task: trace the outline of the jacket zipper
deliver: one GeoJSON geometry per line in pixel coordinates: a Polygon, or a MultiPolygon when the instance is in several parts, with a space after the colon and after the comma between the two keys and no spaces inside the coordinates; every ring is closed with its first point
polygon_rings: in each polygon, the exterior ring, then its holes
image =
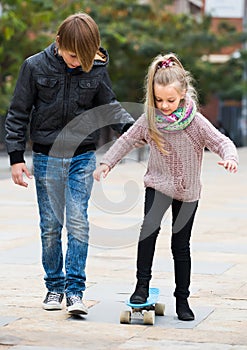
{"type": "Polygon", "coordinates": [[[63,146],[62,148],[63,158],[66,157],[66,148],[68,140],[67,141],[66,132],[66,127],[68,118],[69,104],[69,97],[71,81],[71,74],[67,72],[65,78],[64,90],[64,94],[63,111],[64,111],[62,121],[62,128],[64,129],[62,132],[63,137],[62,142],[63,146]]]}
{"type": "Polygon", "coordinates": [[[71,80],[71,74],[69,73],[67,73],[65,78],[64,91],[64,106],[63,111],[64,109],[62,124],[63,128],[66,124],[67,118],[68,117],[68,113],[69,107],[68,109],[69,101],[69,96],[71,80]]]}

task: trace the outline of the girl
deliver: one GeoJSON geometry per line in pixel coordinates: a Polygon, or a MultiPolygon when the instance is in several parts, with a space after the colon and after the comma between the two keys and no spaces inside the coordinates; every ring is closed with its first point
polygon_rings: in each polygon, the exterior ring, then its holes
{"type": "Polygon", "coordinates": [[[152,265],[156,241],[160,228],[161,220],[170,205],[172,209],[172,227],[171,248],[174,260],[176,311],[179,319],[185,321],[194,320],[194,315],[188,303],[191,269],[190,244],[191,232],[201,190],[200,178],[203,155],[205,147],[217,154],[223,159],[217,163],[230,172],[236,173],[238,165],[238,158],[237,151],[232,141],[220,132],[203,116],[198,112],[196,92],[191,83],[191,75],[185,70],[177,57],[173,54],[157,56],[150,65],[146,80],[146,88],[145,109],[144,113],[127,132],[122,135],[103,157],[101,164],[94,172],[94,178],[99,181],[102,173],[105,178],[110,171],[132,148],[136,141],[144,139],[150,145],[150,154],[146,173],[144,177],[145,191],[145,214],[139,238],[137,260],[137,282],[135,290],[130,299],[131,303],[144,303],[148,296],[151,277],[152,265]]]}

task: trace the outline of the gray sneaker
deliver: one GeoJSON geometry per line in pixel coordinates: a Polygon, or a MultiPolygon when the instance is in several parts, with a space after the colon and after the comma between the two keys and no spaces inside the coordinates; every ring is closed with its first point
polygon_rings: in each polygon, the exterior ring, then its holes
{"type": "Polygon", "coordinates": [[[62,302],[64,294],[62,293],[52,292],[48,292],[44,300],[42,305],[43,309],[48,310],[61,310],[62,308],[62,302]]]}
{"type": "Polygon", "coordinates": [[[67,310],[68,314],[75,315],[80,315],[78,314],[86,315],[88,314],[88,310],[84,303],[83,302],[81,297],[76,295],[74,295],[66,298],[67,302],[67,310]]]}

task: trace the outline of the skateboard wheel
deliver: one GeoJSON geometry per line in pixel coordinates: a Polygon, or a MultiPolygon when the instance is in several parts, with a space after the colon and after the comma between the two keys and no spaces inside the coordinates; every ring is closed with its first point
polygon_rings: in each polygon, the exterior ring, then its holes
{"type": "Polygon", "coordinates": [[[156,303],[155,306],[155,315],[160,316],[164,316],[165,312],[165,304],[160,303],[156,303]]]}
{"type": "Polygon", "coordinates": [[[146,325],[154,325],[155,321],[155,312],[152,310],[144,312],[143,317],[143,323],[146,325]]]}
{"type": "Polygon", "coordinates": [[[131,320],[131,312],[129,311],[122,311],[120,317],[120,323],[123,324],[129,324],[131,320]]]}

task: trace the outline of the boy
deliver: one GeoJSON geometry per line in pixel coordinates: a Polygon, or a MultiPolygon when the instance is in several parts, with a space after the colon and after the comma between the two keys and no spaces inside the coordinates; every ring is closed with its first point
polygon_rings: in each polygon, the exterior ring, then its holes
{"type": "Polygon", "coordinates": [[[22,65],[6,120],[6,141],[14,183],[25,187],[29,185],[23,180],[23,173],[30,179],[31,175],[26,165],[24,158],[26,130],[30,120],[30,136],[32,143],[34,173],[39,210],[42,247],[42,263],[44,268],[47,293],[42,306],[46,310],[60,310],[65,292],[68,314],[88,314],[87,309],[82,300],[86,277],[85,270],[88,247],[88,228],[87,208],[93,182],[92,174],[95,168],[95,150],[99,134],[97,125],[103,126],[109,124],[121,134],[135,121],[121,106],[112,90],[106,67],[108,62],[108,54],[100,45],[100,35],[97,25],[91,17],[83,12],[69,16],[63,21],[58,30],[56,41],[43,51],[26,59],[22,65]],[[63,258],[61,234],[64,223],[64,211],[66,215],[66,225],[68,240],[65,262],[65,274],[63,270],[63,258]],[[97,113],[97,107],[106,105],[107,113],[97,113]]]}

